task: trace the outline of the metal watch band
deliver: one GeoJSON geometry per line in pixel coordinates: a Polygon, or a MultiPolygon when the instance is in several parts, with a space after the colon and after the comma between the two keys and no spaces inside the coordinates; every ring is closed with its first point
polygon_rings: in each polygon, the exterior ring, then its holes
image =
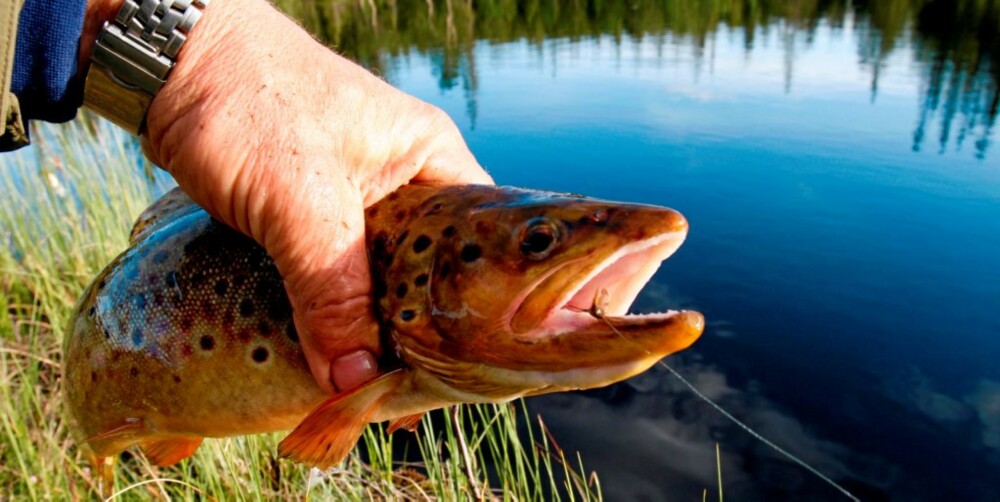
{"type": "Polygon", "coordinates": [[[146,113],[153,97],[163,84],[174,64],[178,52],[210,0],[126,0],[112,22],[106,22],[95,42],[85,86],[84,103],[88,107],[136,135],[143,129],[146,113]]]}

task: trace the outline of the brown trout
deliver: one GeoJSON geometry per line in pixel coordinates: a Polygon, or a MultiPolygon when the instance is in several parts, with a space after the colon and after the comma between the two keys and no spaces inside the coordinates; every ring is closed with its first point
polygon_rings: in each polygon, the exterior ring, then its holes
{"type": "Polygon", "coordinates": [[[414,428],[425,412],[457,403],[504,402],[524,396],[604,386],[642,372],[664,356],[690,346],[703,331],[703,316],[691,311],[626,316],[631,303],[662,262],[678,248],[687,234],[687,221],[676,211],[654,206],[608,202],[576,196],[489,186],[428,187],[404,186],[366,211],[366,233],[374,288],[373,302],[383,335],[385,375],[348,392],[329,396],[315,384],[299,344],[282,280],[267,253],[253,241],[217,221],[176,189],[142,213],[133,230],[130,248],[112,262],[92,283],[76,309],[65,345],[64,379],[69,409],[91,459],[109,470],[107,459],[137,444],[156,465],[169,465],[192,455],[204,437],[240,435],[296,428],[280,445],[281,454],[323,469],[341,461],[355,445],[366,423],[390,420],[390,429],[414,428]]]}

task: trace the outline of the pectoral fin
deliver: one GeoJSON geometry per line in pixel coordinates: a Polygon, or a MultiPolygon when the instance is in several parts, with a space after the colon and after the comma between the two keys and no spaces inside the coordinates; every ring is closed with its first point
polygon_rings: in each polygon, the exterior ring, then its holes
{"type": "Polygon", "coordinates": [[[189,437],[174,437],[163,439],[150,440],[142,443],[142,449],[149,460],[154,464],[158,466],[167,466],[175,464],[193,455],[202,442],[203,438],[195,436],[189,437]]]}
{"type": "Polygon", "coordinates": [[[86,439],[85,442],[93,451],[99,457],[105,457],[115,455],[138,442],[145,432],[145,425],[141,418],[130,418],[119,424],[86,439]]]}
{"type": "Polygon", "coordinates": [[[351,391],[333,396],[318,407],[307,416],[302,423],[279,444],[279,454],[297,461],[325,469],[341,462],[356,444],[362,433],[364,428],[375,416],[378,411],[400,385],[408,374],[408,370],[399,369],[384,375],[351,391]]]}
{"type": "Polygon", "coordinates": [[[387,431],[390,434],[400,429],[406,430],[410,432],[416,432],[421,420],[426,413],[423,412],[415,414],[409,415],[391,420],[389,423],[387,431]]]}

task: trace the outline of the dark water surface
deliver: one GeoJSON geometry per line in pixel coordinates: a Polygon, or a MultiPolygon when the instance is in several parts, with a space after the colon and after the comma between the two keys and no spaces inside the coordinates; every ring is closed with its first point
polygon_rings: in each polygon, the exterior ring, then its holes
{"type": "MultiPolygon", "coordinates": [[[[672,206],[690,218],[691,236],[675,257],[667,261],[636,303],[638,312],[683,307],[705,312],[709,328],[694,348],[667,361],[731,412],[867,500],[1000,500],[1000,160],[992,142],[998,103],[1000,1],[768,2],[583,1],[566,4],[509,0],[492,2],[382,2],[338,3],[310,2],[294,8],[310,28],[405,90],[442,107],[458,122],[476,155],[500,183],[672,206]]],[[[581,450],[586,467],[598,471],[605,494],[615,500],[700,500],[704,489],[715,490],[715,443],[721,444],[725,498],[732,500],[837,500],[839,494],[718,416],[660,368],[610,389],[530,400],[566,451],[581,450]]]]}

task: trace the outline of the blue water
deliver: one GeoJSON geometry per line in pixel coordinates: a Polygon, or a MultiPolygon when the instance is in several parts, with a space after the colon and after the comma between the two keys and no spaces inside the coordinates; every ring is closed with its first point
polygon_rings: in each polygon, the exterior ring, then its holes
{"type": "MultiPolygon", "coordinates": [[[[707,332],[691,350],[667,360],[709,395],[764,434],[868,500],[1000,500],[1000,152],[991,151],[992,133],[980,122],[959,113],[949,123],[925,105],[927,74],[918,49],[904,40],[880,64],[873,92],[874,67],[859,60],[859,30],[822,24],[809,34],[779,27],[760,34],[750,50],[740,29],[720,27],[703,46],[683,37],[580,37],[494,43],[478,40],[464,64],[476,81],[443,82],[435,50],[389,57],[389,79],[403,89],[444,108],[459,123],[473,151],[499,183],[671,206],[683,212],[692,224],[688,241],[661,269],[636,303],[638,312],[683,307],[705,312],[707,332]]],[[[541,413],[564,449],[581,452],[585,467],[598,471],[606,495],[619,500],[701,500],[703,488],[715,492],[715,443],[720,445],[727,500],[838,500],[838,493],[735,428],[696,399],[661,369],[609,390],[530,400],[531,411],[541,413]]]]}

